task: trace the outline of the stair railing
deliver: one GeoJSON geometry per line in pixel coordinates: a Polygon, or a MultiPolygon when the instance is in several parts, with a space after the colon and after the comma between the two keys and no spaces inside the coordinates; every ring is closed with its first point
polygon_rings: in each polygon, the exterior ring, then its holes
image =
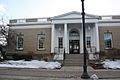
{"type": "Polygon", "coordinates": [[[98,54],[96,54],[96,47],[94,46],[89,47],[91,48],[87,48],[87,51],[90,59],[90,55],[92,55],[93,59],[95,60],[99,58],[98,54]]]}
{"type": "Polygon", "coordinates": [[[63,60],[65,59],[65,48],[63,48],[55,47],[54,50],[56,58],[57,61],[61,56],[63,58],[60,60],[63,60]]]}

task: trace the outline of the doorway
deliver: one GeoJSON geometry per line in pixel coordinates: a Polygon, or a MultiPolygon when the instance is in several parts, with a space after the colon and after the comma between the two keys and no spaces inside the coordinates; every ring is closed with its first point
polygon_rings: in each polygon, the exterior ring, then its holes
{"type": "Polygon", "coordinates": [[[72,54],[79,54],[80,51],[79,40],[69,40],[69,53],[72,54]]]}

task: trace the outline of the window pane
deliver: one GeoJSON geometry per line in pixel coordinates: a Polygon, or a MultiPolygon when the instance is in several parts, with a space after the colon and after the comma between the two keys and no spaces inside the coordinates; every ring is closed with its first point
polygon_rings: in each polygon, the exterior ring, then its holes
{"type": "Polygon", "coordinates": [[[112,33],[111,32],[108,32],[104,33],[104,38],[105,44],[105,48],[112,48],[112,33]]]}
{"type": "Polygon", "coordinates": [[[23,38],[23,34],[21,33],[17,35],[17,49],[19,50],[23,50],[23,40],[24,42],[23,38]]]}
{"type": "Polygon", "coordinates": [[[91,37],[87,37],[86,40],[86,44],[87,48],[90,48],[91,46],[91,37]]]}
{"type": "Polygon", "coordinates": [[[45,34],[41,33],[42,34],[38,34],[38,49],[41,50],[45,49],[44,42],[45,44],[45,34]]]}
{"type": "Polygon", "coordinates": [[[43,48],[43,43],[40,39],[39,42],[39,48],[43,48]]]}
{"type": "Polygon", "coordinates": [[[58,39],[58,46],[59,48],[63,48],[63,39],[64,38],[60,37],[58,39]]]}
{"type": "Polygon", "coordinates": [[[71,31],[70,34],[70,36],[79,36],[79,33],[76,31],[71,31]]]}

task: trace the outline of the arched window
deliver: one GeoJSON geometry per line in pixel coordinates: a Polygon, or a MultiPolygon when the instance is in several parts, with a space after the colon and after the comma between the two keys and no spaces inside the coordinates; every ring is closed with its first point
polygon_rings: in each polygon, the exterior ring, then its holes
{"type": "Polygon", "coordinates": [[[70,31],[70,36],[79,36],[79,32],[75,30],[71,30],[73,31],[70,31]]]}

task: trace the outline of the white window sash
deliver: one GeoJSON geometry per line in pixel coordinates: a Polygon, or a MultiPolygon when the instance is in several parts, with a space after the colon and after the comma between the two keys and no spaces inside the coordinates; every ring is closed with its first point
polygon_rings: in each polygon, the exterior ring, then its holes
{"type": "Polygon", "coordinates": [[[37,43],[38,41],[38,45],[37,49],[40,50],[45,50],[44,42],[45,40],[45,35],[41,34],[38,34],[38,39],[37,43]],[[40,38],[43,43],[43,47],[42,45],[43,49],[42,47],[41,49],[39,44],[41,44],[39,42],[40,38]]]}

